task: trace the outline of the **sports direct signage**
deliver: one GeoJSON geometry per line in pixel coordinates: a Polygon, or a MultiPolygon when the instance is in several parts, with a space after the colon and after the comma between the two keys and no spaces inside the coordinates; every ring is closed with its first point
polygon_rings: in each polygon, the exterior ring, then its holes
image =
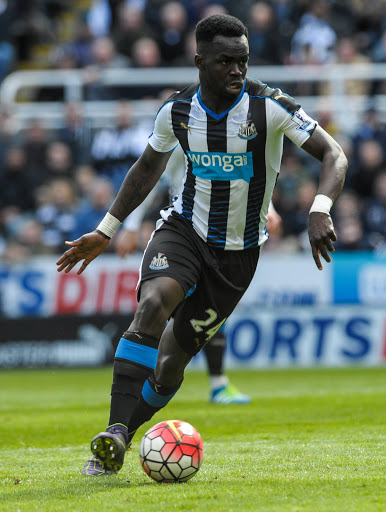
{"type": "MultiPolygon", "coordinates": [[[[226,363],[228,367],[289,367],[371,365],[386,364],[386,310],[382,308],[364,309],[360,307],[318,307],[308,308],[302,307],[258,309],[239,306],[226,322],[227,346],[226,363]]],[[[204,366],[204,358],[200,354],[200,358],[192,362],[191,367],[204,366]]]]}
{"type": "MultiPolygon", "coordinates": [[[[386,259],[370,254],[334,254],[332,264],[324,263],[324,271],[318,271],[310,254],[292,255],[279,255],[263,250],[256,274],[240,304],[225,324],[228,341],[227,357],[229,366],[266,367],[372,365],[386,363],[386,259]]],[[[9,266],[0,265],[0,367],[52,365],[73,365],[75,360],[97,365],[112,357],[111,345],[128,326],[137,306],[136,288],[141,256],[122,259],[114,255],[104,255],[95,261],[79,277],[75,271],[68,274],[57,273],[55,257],[37,258],[26,263],[9,266]],[[123,319],[122,325],[112,328],[109,322],[114,316],[116,326],[123,319]],[[74,332],[68,332],[69,326],[74,326],[74,332]]],[[[192,368],[203,365],[203,356],[199,355],[191,364],[192,368]]]]}
{"type": "MultiPolygon", "coordinates": [[[[124,259],[111,255],[104,255],[91,263],[85,272],[78,276],[74,270],[68,274],[56,272],[56,258],[47,257],[34,259],[25,264],[19,264],[10,266],[0,265],[0,315],[7,317],[44,316],[65,314],[128,313],[135,311],[137,304],[136,287],[138,280],[141,257],[137,256],[124,259]]],[[[273,254],[263,249],[255,276],[241,302],[242,306],[310,306],[336,304],[358,304],[384,307],[386,303],[386,257],[381,258],[369,253],[335,253],[331,264],[324,263],[323,272],[317,269],[310,254],[284,255],[273,254]]]]}
{"type": "MultiPolygon", "coordinates": [[[[137,304],[136,286],[138,281],[141,256],[122,259],[113,255],[104,255],[91,263],[84,273],[78,276],[75,270],[67,274],[56,272],[56,258],[46,257],[32,260],[26,264],[7,266],[0,266],[0,314],[7,317],[38,316],[48,316],[64,314],[127,313],[135,311],[137,304]]],[[[282,257],[263,252],[255,277],[243,300],[244,305],[296,305],[329,304],[333,296],[332,277],[331,267],[327,265],[323,273],[317,270],[311,257],[307,255],[282,257]]]]}
{"type": "Polygon", "coordinates": [[[380,256],[373,253],[354,253],[349,256],[344,254],[338,254],[334,255],[333,275],[334,283],[334,294],[331,301],[338,304],[350,304],[386,305],[386,255],[380,256]]]}
{"type": "Polygon", "coordinates": [[[140,258],[136,257],[125,260],[118,258],[107,256],[94,261],[83,274],[77,275],[75,270],[68,274],[56,272],[56,258],[40,258],[32,261],[27,265],[17,265],[10,267],[0,267],[0,310],[3,315],[9,317],[34,316],[48,316],[66,314],[85,314],[122,312],[127,313],[135,311],[137,304],[136,286],[138,281],[140,258]]]}

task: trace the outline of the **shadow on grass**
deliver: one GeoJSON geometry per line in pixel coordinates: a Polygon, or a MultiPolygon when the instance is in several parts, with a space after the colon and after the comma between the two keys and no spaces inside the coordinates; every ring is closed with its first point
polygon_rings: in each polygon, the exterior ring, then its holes
{"type": "Polygon", "coordinates": [[[95,477],[88,478],[86,477],[80,477],[70,483],[62,481],[57,481],[53,487],[52,482],[48,482],[47,486],[42,486],[42,482],[21,482],[17,484],[9,482],[13,488],[11,492],[2,492],[1,501],[3,505],[14,503],[28,503],[54,500],[69,500],[73,499],[81,501],[91,496],[96,500],[99,493],[103,493],[117,489],[128,490],[135,488],[141,488],[154,487],[157,483],[150,481],[132,482],[114,475],[109,476],[95,477]],[[36,488],[33,487],[36,483],[36,488]]]}

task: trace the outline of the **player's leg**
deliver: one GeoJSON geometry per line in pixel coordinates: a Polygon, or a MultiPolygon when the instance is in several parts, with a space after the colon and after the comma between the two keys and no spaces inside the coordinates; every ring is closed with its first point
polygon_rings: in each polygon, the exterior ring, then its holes
{"type": "Polygon", "coordinates": [[[224,371],[224,359],[226,347],[226,337],[225,330],[223,325],[205,346],[203,350],[206,360],[209,377],[210,395],[210,400],[212,403],[227,404],[247,404],[251,402],[251,397],[242,393],[233,385],[232,385],[224,371]]]}
{"type": "Polygon", "coordinates": [[[249,252],[242,255],[225,255],[222,251],[220,262],[218,255],[207,249],[206,269],[201,275],[194,292],[182,301],[173,313],[173,317],[169,322],[162,335],[160,341],[157,361],[154,373],[145,381],[140,398],[128,424],[129,441],[141,425],[150,419],[156,412],[165,407],[177,392],[182,382],[185,368],[193,356],[197,354],[216,333],[224,323],[227,316],[231,313],[248,286],[256,267],[258,256],[258,250],[249,252]],[[241,277],[233,277],[239,273],[233,271],[242,268],[246,271],[241,277]],[[235,282],[230,281],[230,275],[235,282]]]}
{"type": "MultiPolygon", "coordinates": [[[[114,365],[114,370],[109,427],[93,439],[91,447],[95,457],[87,467],[94,468],[96,457],[102,467],[102,473],[111,470],[117,471],[122,465],[124,454],[122,448],[129,445],[133,432],[129,436],[127,428],[137,407],[139,398],[142,397],[142,388],[147,389],[153,386],[154,377],[153,373],[157,364],[159,340],[167,322],[179,303],[189,294],[189,290],[194,288],[199,276],[200,266],[200,253],[192,241],[191,233],[185,235],[183,227],[174,228],[170,223],[166,223],[155,231],[144,254],[141,266],[140,301],[133,322],[118,344],[114,365]]],[[[163,383],[162,393],[173,394],[168,387],[168,382],[163,383]]],[[[135,413],[138,418],[147,417],[144,412],[135,413]]],[[[85,469],[86,474],[100,474],[96,471],[85,469]]],[[[173,392],[175,387],[173,381],[173,392]]]]}
{"type": "Polygon", "coordinates": [[[129,439],[127,426],[139,399],[144,384],[149,376],[153,374],[157,361],[159,339],[168,319],[184,296],[183,290],[177,281],[169,277],[159,277],[144,282],[141,288],[141,298],[133,322],[120,340],[115,355],[109,425],[106,430],[93,438],[90,446],[94,456],[88,460],[82,474],[93,475],[119,471],[122,466],[126,449],[129,445],[132,435],[129,439]]]}
{"type": "Polygon", "coordinates": [[[166,406],[178,391],[183,381],[185,368],[192,359],[193,355],[186,352],[176,340],[173,329],[174,319],[172,318],[168,323],[161,337],[159,346],[157,363],[154,372],[148,378],[144,384],[141,395],[128,425],[129,439],[130,442],[137,430],[141,425],[152,418],[154,414],[166,406]]]}

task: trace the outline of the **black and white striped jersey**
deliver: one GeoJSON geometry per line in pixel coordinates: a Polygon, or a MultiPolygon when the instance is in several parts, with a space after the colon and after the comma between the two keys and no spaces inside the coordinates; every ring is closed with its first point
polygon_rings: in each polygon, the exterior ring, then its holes
{"type": "Polygon", "coordinates": [[[199,84],[189,86],[170,97],[158,112],[153,132],[149,139],[150,144],[157,152],[171,152],[179,143],[184,152],[185,173],[180,193],[173,206],[160,213],[165,220],[174,211],[192,223],[193,228],[209,245],[227,250],[240,250],[259,246],[266,241],[268,235],[265,227],[269,205],[280,168],[284,134],[300,147],[311,135],[317,123],[306,114],[295,100],[278,89],[273,89],[259,81],[247,79],[243,89],[235,103],[222,114],[215,114],[202,103],[199,84]]]}

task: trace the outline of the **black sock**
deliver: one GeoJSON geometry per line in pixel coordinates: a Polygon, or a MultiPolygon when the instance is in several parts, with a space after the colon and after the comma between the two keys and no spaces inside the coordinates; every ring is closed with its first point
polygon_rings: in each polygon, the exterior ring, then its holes
{"type": "Polygon", "coordinates": [[[156,384],[153,374],[145,383],[140,397],[131,419],[128,425],[129,441],[130,442],[138,428],[147,421],[151,419],[155,413],[165,407],[177,392],[183,382],[181,381],[178,385],[173,388],[166,388],[157,384],[156,384]]]}
{"type": "Polygon", "coordinates": [[[225,335],[221,332],[217,332],[211,340],[205,345],[203,350],[206,358],[207,362],[208,369],[210,376],[216,376],[223,375],[223,360],[226,346],[226,342],[225,335]]]}
{"type": "MultiPolygon", "coordinates": [[[[126,393],[114,391],[114,384],[111,392],[110,414],[109,421],[109,425],[112,425],[118,423],[125,425],[127,425],[129,421],[132,412],[135,408],[139,400],[140,390],[136,394],[134,388],[132,393],[126,393]]],[[[150,372],[144,377],[143,382],[140,383],[139,380],[135,383],[141,384],[145,381],[150,372]]],[[[124,378],[126,376],[119,376],[124,378]]]]}
{"type": "Polygon", "coordinates": [[[158,344],[158,340],[152,337],[139,333],[134,333],[126,332],[121,339],[118,346],[114,363],[114,373],[113,382],[111,390],[111,399],[109,425],[116,424],[128,425],[131,417],[137,405],[144,384],[146,380],[153,372],[155,366],[158,344]]]}

